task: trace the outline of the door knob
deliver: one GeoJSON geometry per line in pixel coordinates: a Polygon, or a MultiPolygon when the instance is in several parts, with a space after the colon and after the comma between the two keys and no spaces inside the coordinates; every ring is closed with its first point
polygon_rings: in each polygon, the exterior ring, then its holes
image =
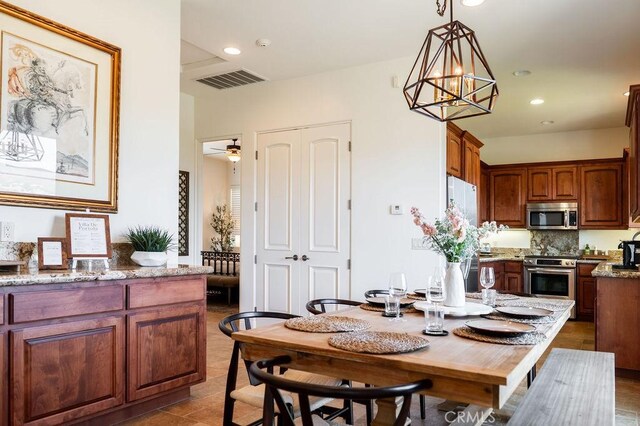
{"type": "Polygon", "coordinates": [[[309,258],[307,255],[303,255],[301,258],[302,261],[306,261],[310,259],[309,258]]]}
{"type": "Polygon", "coordinates": [[[285,259],[291,259],[295,261],[299,260],[298,259],[298,255],[297,254],[293,254],[295,255],[289,257],[285,257],[285,259]]]}

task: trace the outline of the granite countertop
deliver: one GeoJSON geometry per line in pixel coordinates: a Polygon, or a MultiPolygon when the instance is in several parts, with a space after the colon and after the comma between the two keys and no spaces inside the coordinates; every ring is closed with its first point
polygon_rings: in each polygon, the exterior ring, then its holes
{"type": "Polygon", "coordinates": [[[479,257],[479,263],[495,262],[500,261],[523,261],[524,257],[522,256],[497,255],[493,256],[483,256],[479,257]]]}
{"type": "Polygon", "coordinates": [[[73,282],[101,281],[143,278],[209,274],[214,272],[214,267],[205,266],[172,265],[158,267],[145,267],[129,266],[117,267],[109,269],[80,270],[74,271],[70,270],[50,271],[26,270],[22,272],[14,272],[0,273],[0,287],[9,286],[64,283],[73,282]]]}
{"type": "Polygon", "coordinates": [[[640,278],[640,270],[636,268],[635,270],[615,269],[612,268],[613,263],[607,262],[601,262],[592,272],[592,276],[597,277],[620,278],[640,278]]]}

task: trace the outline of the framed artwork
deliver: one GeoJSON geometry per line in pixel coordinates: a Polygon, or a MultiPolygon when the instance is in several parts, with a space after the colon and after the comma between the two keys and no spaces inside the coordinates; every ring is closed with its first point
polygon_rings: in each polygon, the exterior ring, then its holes
{"type": "Polygon", "coordinates": [[[68,213],[65,215],[66,229],[67,253],[69,258],[111,258],[112,252],[110,233],[109,216],[96,214],[68,213]]]}
{"type": "Polygon", "coordinates": [[[63,270],[68,268],[66,240],[65,238],[42,237],[38,239],[38,268],[41,270],[63,270]]]}
{"type": "Polygon", "coordinates": [[[179,195],[178,218],[178,256],[189,256],[189,171],[179,171],[179,195]]]}
{"type": "Polygon", "coordinates": [[[78,210],[117,212],[117,195],[120,69],[121,50],[115,46],[4,2],[0,2],[0,204],[78,210]]]}

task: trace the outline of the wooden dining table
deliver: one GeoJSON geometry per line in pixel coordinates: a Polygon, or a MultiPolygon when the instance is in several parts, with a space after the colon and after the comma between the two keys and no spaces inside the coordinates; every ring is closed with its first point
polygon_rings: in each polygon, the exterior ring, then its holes
{"type": "MultiPolygon", "coordinates": [[[[328,338],[333,334],[304,332],[288,329],[282,323],[234,333],[232,337],[241,344],[243,358],[250,361],[282,355],[289,355],[292,360],[289,367],[301,370],[379,386],[392,385],[426,379],[430,379],[434,385],[423,394],[469,405],[457,418],[458,424],[480,424],[491,414],[492,410],[502,408],[529,371],[533,368],[570,316],[572,305],[565,305],[566,309],[556,312],[554,323],[536,324],[538,331],[546,335],[546,340],[535,345],[508,345],[482,342],[456,336],[452,331],[466,322],[477,317],[445,317],[445,329],[450,331],[448,336],[439,337],[423,336],[425,322],[423,312],[405,313],[403,322],[391,321],[377,312],[362,309],[358,307],[325,314],[346,316],[366,320],[371,324],[369,331],[386,331],[401,332],[426,338],[430,343],[428,347],[414,352],[386,355],[378,355],[345,351],[328,345],[328,338]]],[[[392,424],[400,400],[377,400],[378,411],[374,421],[375,425],[392,424]]]]}

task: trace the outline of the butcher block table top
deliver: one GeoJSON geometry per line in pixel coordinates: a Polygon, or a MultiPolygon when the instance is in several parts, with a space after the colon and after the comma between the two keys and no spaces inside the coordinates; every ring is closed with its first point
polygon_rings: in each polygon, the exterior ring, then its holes
{"type": "Polygon", "coordinates": [[[450,331],[477,317],[445,317],[445,329],[451,333],[444,337],[425,336],[421,333],[425,326],[423,312],[404,314],[405,322],[392,322],[377,312],[356,308],[339,311],[339,315],[366,320],[371,324],[370,331],[384,331],[403,332],[428,339],[431,344],[426,348],[415,352],[389,355],[378,355],[350,352],[334,348],[327,343],[330,333],[307,333],[286,328],[283,323],[236,332],[232,337],[242,343],[243,357],[251,361],[281,355],[289,355],[293,359],[289,367],[380,386],[391,385],[428,378],[432,380],[434,386],[423,393],[428,395],[487,408],[501,408],[542,355],[570,316],[571,304],[564,311],[556,313],[558,319],[552,323],[535,325],[538,330],[546,335],[547,339],[541,343],[531,346],[506,345],[481,342],[456,336],[450,331]]]}

